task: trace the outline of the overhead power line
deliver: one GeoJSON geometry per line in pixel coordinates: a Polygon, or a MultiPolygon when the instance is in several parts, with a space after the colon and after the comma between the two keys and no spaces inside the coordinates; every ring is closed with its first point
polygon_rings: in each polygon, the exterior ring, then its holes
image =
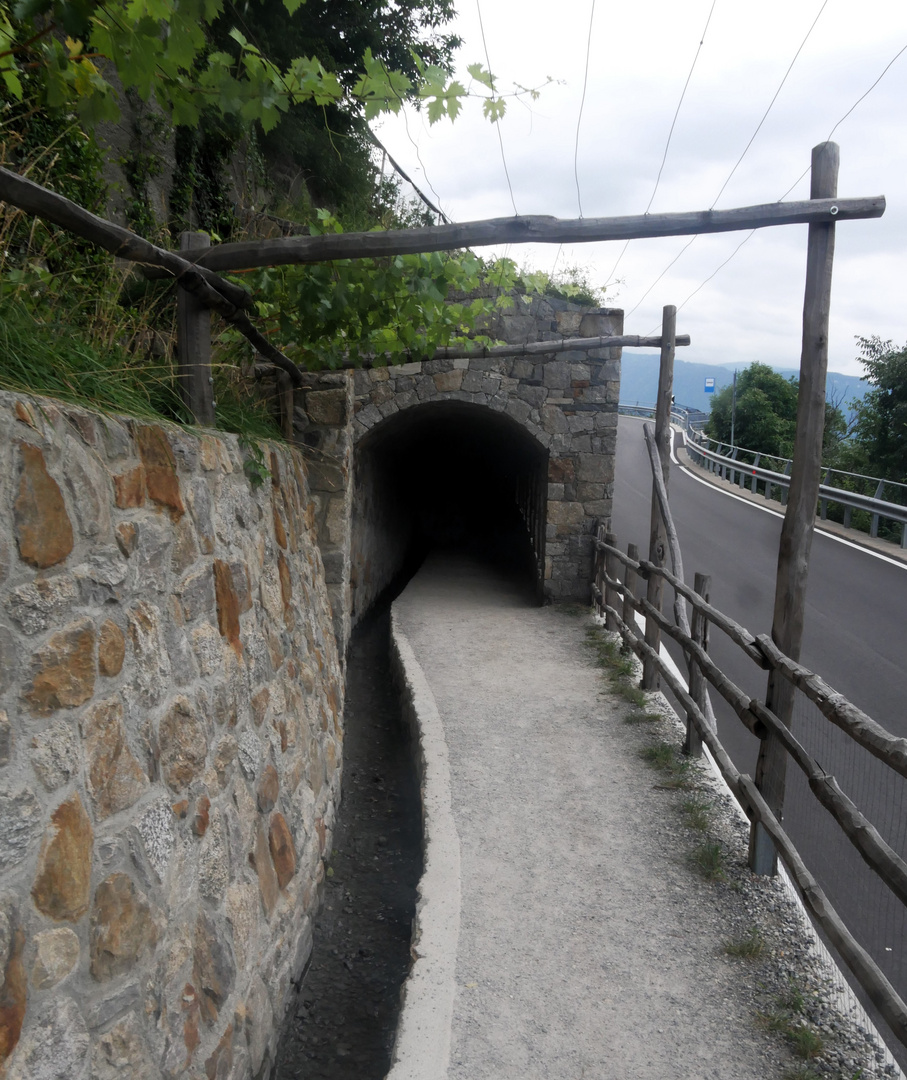
{"type": "MultiPolygon", "coordinates": [[[[476,0],[476,4],[482,41],[486,59],[486,66],[489,73],[491,95],[493,104],[498,100],[494,86],[494,78],[491,72],[491,66],[482,16],[480,0],[476,0]]],[[[504,149],[503,140],[499,120],[495,120],[495,128],[497,132],[503,166],[515,215],[519,216],[515,201],[504,149]]]]}
{"type": "MultiPolygon", "coordinates": [[[[713,209],[748,152],[773,108],[793,68],[827,5],[828,0],[823,0],[818,12],[800,43],[787,69],[754,131],[708,209],[713,209]]],[[[695,235],[668,264],[645,291],[640,299],[631,311],[635,311],[665,274],[689,248],[695,240],[695,235]]]]}
{"type": "MultiPolygon", "coordinates": [[[[907,50],[906,43],[894,55],[864,93],[860,96],[831,128],[825,141],[830,141],[835,132],[877,86],[895,63],[907,50]]],[[[679,311],[735,257],[741,249],[753,236],[755,232],[750,232],[737,246],[731,254],[683,300],[677,309],[679,311]]],[[[810,167],[807,167],[787,190],[780,197],[777,201],[782,202],[810,172],[810,167]]]]}
{"type": "Polygon", "coordinates": [[[587,88],[593,23],[595,11],[595,0],[592,0],[587,35],[587,43],[583,86],[575,136],[574,163],[574,172],[577,195],[579,218],[583,219],[583,213],[579,180],[578,171],[578,159],[579,135],[587,88]]]}
{"type": "MultiPolygon", "coordinates": [[[[694,71],[698,61],[717,1],[713,0],[689,71],[674,113],[654,187],[644,213],[648,214],[653,202],[660,183],[677,120],[694,71]]],[[[614,265],[606,281],[606,289],[613,279],[631,241],[627,241],[622,248],[614,265]]]]}

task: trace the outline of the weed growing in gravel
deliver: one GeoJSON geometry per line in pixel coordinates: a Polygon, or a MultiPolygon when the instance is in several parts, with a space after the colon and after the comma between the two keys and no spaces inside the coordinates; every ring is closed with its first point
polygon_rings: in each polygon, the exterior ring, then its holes
{"type": "MultiPolygon", "coordinates": [[[[823,1041],[819,1032],[803,1019],[806,1012],[806,998],[804,993],[796,983],[791,980],[786,991],[776,997],[776,1007],[769,1012],[760,1013],[758,1017],[759,1023],[767,1030],[781,1034],[788,1040],[795,1055],[806,1061],[821,1055],[824,1049],[823,1041]]],[[[792,1080],[808,1080],[813,1072],[806,1066],[801,1066],[799,1070],[792,1070],[789,1074],[792,1080]]]]}
{"type": "Polygon", "coordinates": [[[693,849],[690,856],[692,864],[707,881],[715,882],[728,880],[723,848],[721,844],[716,842],[706,842],[693,849]]]}
{"type": "Polygon", "coordinates": [[[647,723],[655,723],[662,720],[662,716],[658,713],[652,712],[642,708],[635,709],[624,718],[624,723],[631,725],[647,723]]]}
{"type": "Polygon", "coordinates": [[[787,1034],[796,1055],[804,1060],[808,1060],[818,1056],[824,1051],[824,1043],[819,1033],[808,1024],[802,1023],[791,1027],[787,1034]]]}
{"type": "MultiPolygon", "coordinates": [[[[757,959],[763,956],[766,948],[765,940],[757,927],[753,927],[742,937],[724,943],[724,950],[727,955],[743,959],[757,959]]],[[[771,1016],[776,1014],[764,1014],[771,1016]]]]}
{"type": "Polygon", "coordinates": [[[622,654],[619,640],[612,638],[607,638],[598,626],[587,629],[586,638],[587,644],[594,654],[594,661],[597,666],[605,670],[612,690],[630,704],[642,710],[647,704],[645,693],[633,683],[634,662],[632,656],[622,654]]]}
{"type": "Polygon", "coordinates": [[[689,790],[695,787],[697,769],[693,761],[679,753],[672,743],[665,742],[657,742],[644,747],[640,752],[642,758],[662,773],[663,779],[659,787],[681,790],[689,790]]]}
{"type": "Polygon", "coordinates": [[[685,824],[691,829],[698,832],[705,832],[712,826],[714,803],[700,792],[694,792],[681,805],[681,810],[684,816],[685,824]]]}

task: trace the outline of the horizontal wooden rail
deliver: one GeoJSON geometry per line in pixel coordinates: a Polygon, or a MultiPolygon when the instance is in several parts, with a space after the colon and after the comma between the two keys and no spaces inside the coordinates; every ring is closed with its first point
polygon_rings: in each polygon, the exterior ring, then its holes
{"type": "MultiPolygon", "coordinates": [[[[647,657],[658,667],[665,682],[691,718],[726,782],[751,817],[761,823],[770,837],[799,890],[805,904],[901,1043],[907,1046],[907,1006],[871,957],[852,935],[806,866],[790,839],[749,776],[738,771],[697,705],[665,661],[634,632],[616,609],[605,608],[602,613],[614,619],[623,638],[638,657],[647,657]]],[[[593,594],[603,607],[602,590],[593,582],[593,594]]]]}
{"type": "Polygon", "coordinates": [[[213,247],[200,258],[201,265],[220,271],[247,269],[263,266],[322,262],[332,260],[389,256],[502,244],[543,243],[575,243],[622,240],[745,230],[801,223],[842,221],[883,216],[886,204],[883,196],[848,199],[821,199],[771,203],[718,211],[648,214],[610,218],[563,220],[547,216],[510,217],[411,229],[279,238],[223,244],[213,247]]]}
{"type": "Polygon", "coordinates": [[[624,565],[638,572],[641,577],[646,578],[651,574],[657,574],[663,577],[697,609],[707,616],[710,622],[721,630],[744,651],[751,660],[761,667],[766,667],[766,660],[756,644],[756,638],[744,627],[708,603],[691,588],[665,568],[642,559],[638,561],[631,560],[616,547],[611,548],[603,541],[597,540],[593,543],[601,550],[611,550],[624,565]]]}
{"type": "Polygon", "coordinates": [[[755,642],[769,665],[778,670],[821,710],[823,715],[876,757],[907,779],[907,739],[894,736],[815,674],[792,660],[780,651],[768,635],[759,635],[755,642]]]}
{"type": "MultiPolygon", "coordinates": [[[[675,625],[659,610],[643,598],[633,600],[633,606],[652,620],[698,662],[704,676],[727,701],[747,728],[762,739],[769,732],[775,735],[804,774],[815,797],[830,814],[867,864],[903,903],[907,906],[907,864],[883,838],[872,824],[842,790],[834,777],[828,774],[782,721],[762,703],[749,697],[729,679],[683,629],[675,625]]],[[[604,579],[608,589],[628,599],[626,587],[606,574],[604,579]]]]}
{"type": "Polygon", "coordinates": [[[28,213],[55,224],[119,257],[141,265],[155,267],[229,322],[249,341],[260,355],[287,373],[296,387],[302,385],[302,373],[298,367],[253,326],[246,313],[253,303],[252,297],[245,289],[224,280],[211,270],[172,252],[156,246],[127,229],[101,218],[76,203],[0,166],[0,198],[28,213]]]}

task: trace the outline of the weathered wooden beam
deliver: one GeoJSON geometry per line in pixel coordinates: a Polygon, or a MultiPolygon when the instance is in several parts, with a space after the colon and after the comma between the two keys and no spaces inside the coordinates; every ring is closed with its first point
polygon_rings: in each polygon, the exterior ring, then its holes
{"type": "Polygon", "coordinates": [[[907,739],[893,735],[833,688],[817,675],[783,654],[767,635],[759,635],[755,640],[758,647],[770,664],[814,702],[825,716],[859,744],[902,776],[907,778],[907,739]]]}
{"type": "Polygon", "coordinates": [[[866,198],[806,200],[783,203],[779,202],[731,209],[590,219],[562,220],[545,215],[492,219],[414,229],[337,234],[227,243],[212,248],[201,264],[218,271],[246,269],[263,266],[409,254],[502,244],[543,243],[583,243],[745,230],[800,223],[839,221],[879,217],[886,211],[884,196],[866,198]]]}
{"type": "MultiPolygon", "coordinates": [[[[808,568],[821,475],[821,459],[825,421],[825,390],[828,352],[828,334],[835,233],[834,219],[814,221],[809,225],[798,402],[790,488],[780,538],[771,637],[783,653],[795,661],[799,661],[804,625],[808,568]]],[[[781,817],[784,799],[786,759],[774,733],[762,742],[754,781],[775,814],[781,817]]],[[[833,142],[817,145],[812,151],[811,200],[825,201],[836,196],[840,148],[833,142]]],[[[795,688],[774,669],[769,674],[765,704],[786,726],[791,724],[795,688]]],[[[774,874],[777,860],[769,839],[756,823],[751,837],[750,866],[755,873],[774,874]]]]}
{"type": "MultiPolygon", "coordinates": [[[[661,336],[617,335],[605,335],[591,338],[570,338],[510,345],[482,346],[472,344],[442,347],[429,354],[422,354],[411,351],[404,353],[402,359],[394,360],[385,355],[364,357],[356,360],[345,360],[338,366],[343,369],[372,368],[379,366],[392,367],[394,363],[420,362],[448,359],[481,359],[506,356],[511,357],[543,355],[568,351],[587,351],[612,347],[649,348],[661,348],[661,336]]],[[[691,341],[690,335],[678,335],[675,340],[676,346],[689,346],[691,341]]]]}
{"type": "Polygon", "coordinates": [[[167,276],[178,279],[188,271],[202,277],[206,283],[236,308],[247,309],[252,306],[252,297],[245,289],[221,279],[216,273],[165,249],[160,248],[125,228],[103,219],[68,199],[0,166],[0,199],[30,214],[57,225],[123,259],[160,268],[167,276]]]}
{"type": "MultiPolygon", "coordinates": [[[[189,291],[180,288],[177,298],[177,326],[178,380],[183,401],[197,425],[214,427],[216,419],[215,415],[211,361],[211,309],[189,291]]],[[[180,235],[180,250],[185,255],[207,248],[211,240],[206,233],[186,231],[180,235]]]]}
{"type": "MultiPolygon", "coordinates": [[[[670,466],[669,441],[671,437],[670,417],[671,413],[674,357],[675,353],[676,306],[666,305],[663,310],[659,376],[655,415],[655,442],[658,452],[657,457],[653,459],[653,488],[651,500],[649,549],[649,560],[662,567],[666,561],[667,530],[659,501],[659,491],[667,503],[668,482],[670,466]]],[[[663,579],[657,575],[648,577],[646,598],[654,608],[661,609],[663,579]]],[[[659,686],[659,669],[644,658],[641,687],[646,690],[657,690],[659,686]]],[[[645,635],[646,644],[657,653],[659,648],[660,636],[658,625],[647,617],[645,635]]]]}
{"type": "Polygon", "coordinates": [[[907,1047],[907,1006],[878,966],[852,935],[806,866],[797,850],[752,780],[736,768],[696,703],[657,653],[653,652],[615,612],[622,635],[641,659],[649,659],[660,667],[665,681],[696,724],[702,741],[708,748],[723,777],[753,820],[759,821],[790,872],[807,906],[901,1043],[907,1047]]]}
{"type": "Polygon", "coordinates": [[[127,229],[99,217],[67,199],[0,166],[0,199],[69,231],[121,258],[156,269],[166,276],[171,277],[201,303],[219,313],[238,329],[261,355],[288,373],[296,387],[302,384],[302,374],[296,365],[270,343],[251,323],[245,312],[252,304],[252,297],[245,289],[224,280],[211,270],[189,261],[174,253],[158,247],[127,229]]]}

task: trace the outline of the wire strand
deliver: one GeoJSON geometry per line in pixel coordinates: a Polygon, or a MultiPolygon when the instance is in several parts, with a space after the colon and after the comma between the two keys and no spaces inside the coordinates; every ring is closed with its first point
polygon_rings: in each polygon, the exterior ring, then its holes
{"type": "Polygon", "coordinates": [[[709,208],[713,209],[730,182],[758,135],[782,90],[795,64],[827,5],[828,0],[824,0],[820,8],[796,52],[768,106],[744,149],[709,208]]]}
{"type": "Polygon", "coordinates": [[[587,89],[593,23],[595,11],[596,0],[592,0],[587,38],[587,45],[583,86],[575,136],[574,161],[574,173],[578,204],[579,218],[583,218],[583,213],[578,172],[578,153],[580,129],[587,89]]]}
{"type": "MultiPolygon", "coordinates": [[[[829,141],[834,133],[841,125],[879,84],[894,64],[907,50],[907,44],[904,44],[886,65],[880,74],[869,87],[854,103],[832,127],[825,141],[829,141]]],[[[723,261],[705,280],[690,293],[678,307],[678,312],[734,258],[744,245],[753,237],[755,229],[741,241],[728,258],[723,261]]],[[[780,197],[777,201],[782,202],[810,172],[809,166],[797,179],[780,197]]]]}
{"type": "MultiPolygon", "coordinates": [[[[480,0],[476,0],[476,4],[482,41],[486,59],[486,63],[489,74],[492,102],[496,104],[497,96],[494,87],[494,79],[491,73],[491,66],[482,16],[480,0]]],[[[502,135],[500,127],[500,120],[495,120],[495,127],[497,132],[503,166],[510,194],[511,201],[515,215],[519,216],[515,201],[514,195],[506,160],[502,135]]]]}
{"type": "MultiPolygon", "coordinates": [[[[686,93],[691,81],[710,24],[717,0],[713,0],[689,71],[676,108],[670,127],[662,159],[652,193],[644,212],[648,214],[658,189],[676,124],[686,93]]],[[[629,246],[631,241],[627,239],[605,283],[606,290],[615,278],[616,272],[629,246]]]]}
{"type": "MultiPolygon", "coordinates": [[[[797,49],[778,87],[772,97],[768,106],[741,154],[732,168],[711,205],[709,209],[713,209],[754,142],[779,96],[795,64],[813,31],[829,0],[823,0],[818,12],[797,49]]],[[[698,234],[694,234],[692,238],[670,262],[646,290],[641,298],[632,310],[635,311],[656,285],[698,238],[698,234]]]]}

